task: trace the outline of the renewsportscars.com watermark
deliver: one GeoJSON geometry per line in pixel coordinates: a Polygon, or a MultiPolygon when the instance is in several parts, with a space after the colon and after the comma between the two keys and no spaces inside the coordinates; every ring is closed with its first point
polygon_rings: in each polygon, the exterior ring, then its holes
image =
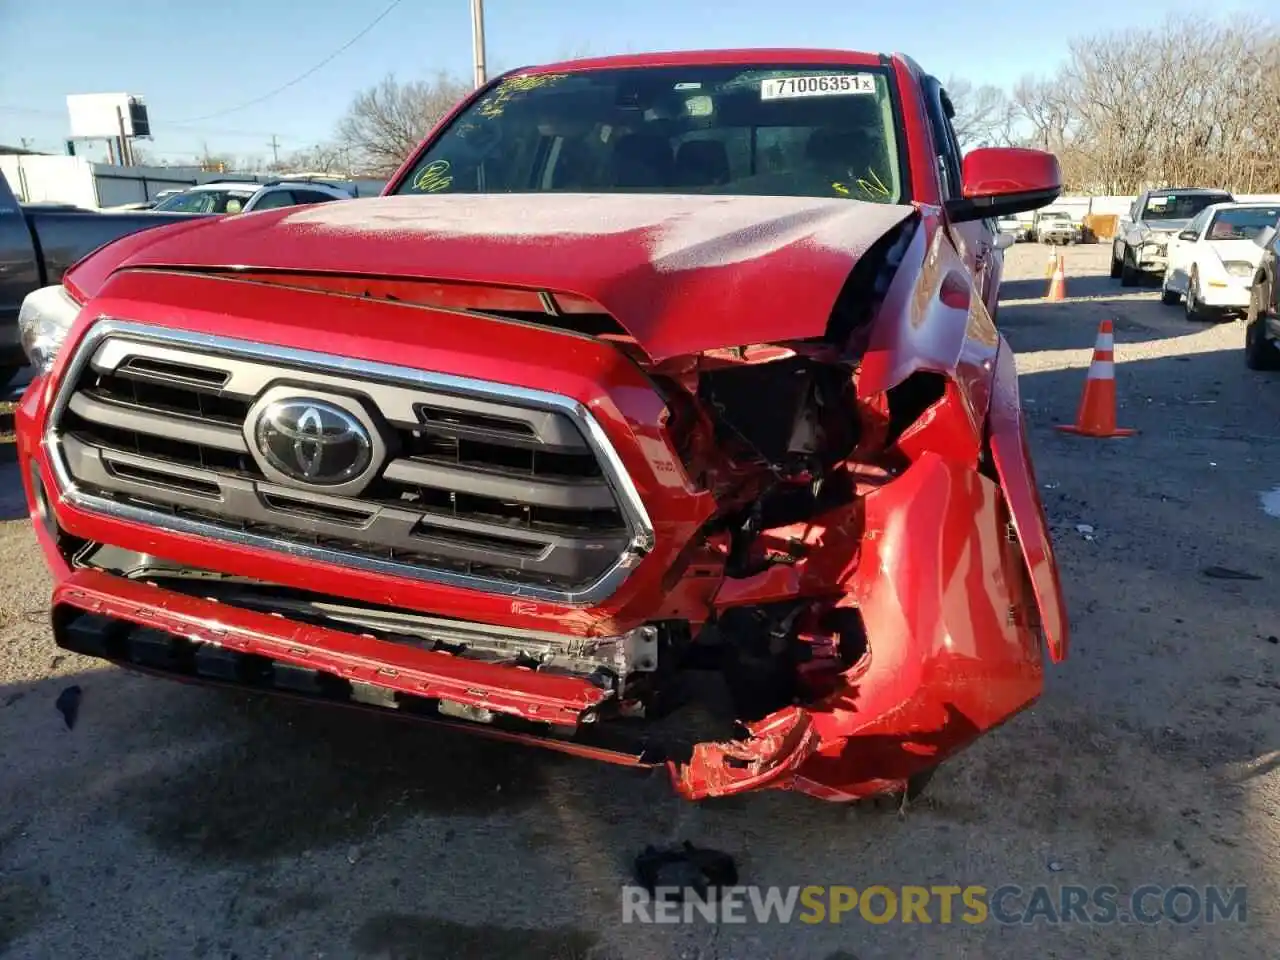
{"type": "Polygon", "coordinates": [[[641,886],[622,887],[622,923],[773,923],[836,924],[840,923],[1005,924],[1136,924],[1245,923],[1247,918],[1247,887],[1142,885],[1125,894],[1112,884],[1093,887],[1065,885],[1058,887],[1004,885],[993,889],[975,885],[896,886],[875,885],[866,887],[809,885],[801,887],[730,886],[704,892],[689,888],[657,886],[652,894],[641,886]]]}

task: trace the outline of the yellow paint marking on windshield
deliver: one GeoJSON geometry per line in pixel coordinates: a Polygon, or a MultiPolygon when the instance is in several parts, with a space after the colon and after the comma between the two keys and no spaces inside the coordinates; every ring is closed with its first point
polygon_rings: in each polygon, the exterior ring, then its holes
{"type": "Polygon", "coordinates": [[[478,109],[480,115],[489,118],[494,118],[500,115],[510,99],[516,94],[533,90],[564,78],[568,75],[567,74],[529,74],[513,76],[501,82],[494,92],[487,97],[478,109]]]}
{"type": "Polygon", "coordinates": [[[431,162],[419,173],[414,182],[414,188],[419,191],[431,193],[440,192],[449,188],[453,181],[450,162],[446,160],[437,160],[431,162]]]}
{"type": "Polygon", "coordinates": [[[874,169],[869,168],[867,172],[870,179],[860,178],[856,181],[856,185],[870,195],[876,197],[887,198],[891,197],[892,193],[879,177],[874,169]]]}
{"type": "MultiPolygon", "coordinates": [[[[891,199],[892,191],[886,186],[873,169],[868,169],[866,177],[861,177],[854,181],[853,187],[867,196],[877,201],[891,199]]],[[[832,189],[843,196],[853,197],[853,190],[847,185],[840,182],[832,182],[832,189]]]]}

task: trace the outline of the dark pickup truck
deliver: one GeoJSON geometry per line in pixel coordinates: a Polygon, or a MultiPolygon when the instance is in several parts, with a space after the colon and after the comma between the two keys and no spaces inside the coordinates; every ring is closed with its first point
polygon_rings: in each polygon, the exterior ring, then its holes
{"type": "Polygon", "coordinates": [[[170,214],[147,211],[103,213],[70,205],[19,203],[4,177],[0,172],[0,387],[7,385],[27,363],[20,344],[17,323],[20,307],[27,294],[43,286],[58,283],[66,269],[87,254],[118,237],[163,224],[191,220],[191,214],[170,214]]]}

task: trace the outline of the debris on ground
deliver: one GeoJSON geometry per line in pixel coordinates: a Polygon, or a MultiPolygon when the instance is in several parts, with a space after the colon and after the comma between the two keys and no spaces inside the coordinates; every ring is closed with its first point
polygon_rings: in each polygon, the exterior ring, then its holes
{"type": "Polygon", "coordinates": [[[1200,572],[1205,576],[1213,579],[1232,580],[1257,581],[1263,578],[1259,575],[1244,571],[1217,565],[1204,568],[1200,572]]]}
{"type": "Polygon", "coordinates": [[[674,901],[683,901],[684,891],[693,890],[701,900],[706,901],[721,888],[736,885],[738,880],[737,864],[730,855],[719,851],[696,847],[686,840],[682,847],[661,850],[649,845],[637,856],[634,865],[637,879],[652,897],[659,888],[674,888],[674,901]]]}
{"type": "Polygon", "coordinates": [[[1093,526],[1085,523],[1076,524],[1076,531],[1087,541],[1093,541],[1095,530],[1093,526]]]}

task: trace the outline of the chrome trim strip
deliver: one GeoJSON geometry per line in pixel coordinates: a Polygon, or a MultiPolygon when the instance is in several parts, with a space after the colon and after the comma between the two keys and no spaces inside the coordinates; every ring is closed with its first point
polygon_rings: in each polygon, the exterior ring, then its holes
{"type": "Polygon", "coordinates": [[[101,316],[85,335],[57,387],[43,440],[62,498],[78,508],[161,529],[306,558],[333,565],[487,593],[574,606],[595,606],[611,596],[655,543],[652,523],[636,488],[602,426],[584,405],[569,397],[540,390],[261,343],[154,326],[101,316]],[[615,564],[594,582],[574,592],[443,570],[425,569],[309,545],[284,543],[262,535],[230,530],[200,521],[165,515],[79,490],[66,465],[57,428],[85,368],[93,358],[100,343],[110,337],[136,339],[147,344],[166,343],[234,358],[257,359],[313,373],[318,371],[435,390],[466,397],[559,412],[572,418],[583,432],[620,504],[631,531],[631,542],[615,564]]]}

